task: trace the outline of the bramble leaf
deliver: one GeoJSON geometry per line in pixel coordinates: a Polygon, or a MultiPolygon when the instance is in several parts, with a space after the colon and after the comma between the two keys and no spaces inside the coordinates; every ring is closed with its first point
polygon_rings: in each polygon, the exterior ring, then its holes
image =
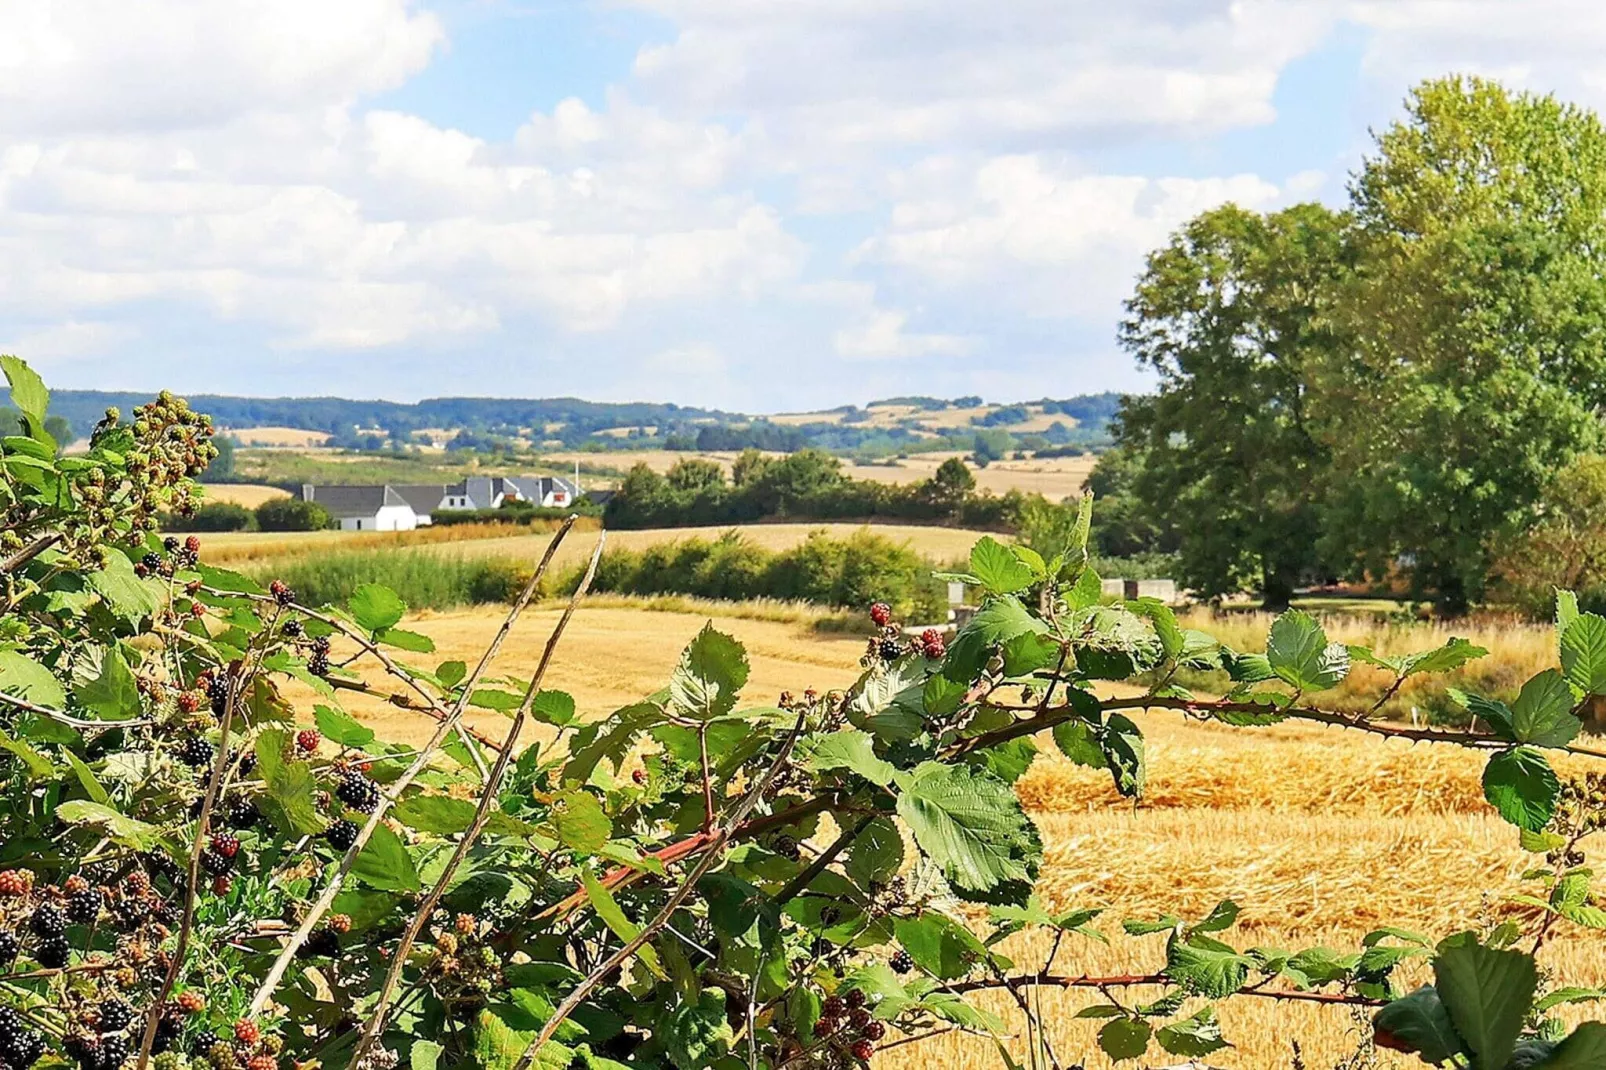
{"type": "Polygon", "coordinates": [[[911,773],[897,775],[901,793],[896,806],[922,851],[941,867],[945,877],[956,886],[970,891],[987,891],[1006,881],[1029,880],[1030,872],[1026,859],[1036,850],[1029,820],[1012,789],[1005,782],[962,766],[948,766],[935,762],[924,762],[911,773]]]}
{"type": "Polygon", "coordinates": [[[1483,776],[1485,798],[1507,821],[1521,828],[1534,832],[1542,830],[1552,816],[1560,786],[1556,775],[1541,752],[1531,747],[1521,746],[1495,754],[1488,763],[1483,776]]]}
{"type": "Polygon", "coordinates": [[[370,583],[358,586],[348,600],[347,607],[358,626],[372,634],[394,627],[406,613],[406,605],[394,591],[382,585],[370,583]]]}
{"type": "Polygon", "coordinates": [[[1537,969],[1531,956],[1516,951],[1491,949],[1480,944],[1469,933],[1446,939],[1434,959],[1435,989],[1473,1061],[1474,1070],[1502,1070],[1515,1047],[1538,985],[1537,969]]]}
{"type": "Polygon", "coordinates": [[[1328,643],[1323,628],[1309,615],[1299,610],[1290,610],[1282,615],[1272,624],[1266,653],[1268,663],[1274,675],[1304,692],[1320,691],[1336,686],[1349,672],[1350,655],[1347,647],[1339,643],[1328,643]]]}

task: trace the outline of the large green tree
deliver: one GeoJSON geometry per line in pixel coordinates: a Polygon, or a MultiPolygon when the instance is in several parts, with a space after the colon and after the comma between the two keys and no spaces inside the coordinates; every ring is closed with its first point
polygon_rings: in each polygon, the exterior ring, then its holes
{"type": "Polygon", "coordinates": [[[1495,83],[1471,78],[1449,78],[1422,84],[1409,98],[1406,117],[1383,132],[1351,186],[1356,270],[1335,310],[1338,322],[1355,344],[1324,366],[1316,394],[1336,470],[1325,546],[1374,573],[1403,565],[1448,608],[1457,609],[1483,592],[1492,545],[1527,523],[1552,473],[1601,440],[1598,412],[1606,399],[1606,133],[1595,115],[1545,96],[1510,93],[1495,83]]]}
{"type": "Polygon", "coordinates": [[[1126,398],[1116,426],[1120,444],[1145,462],[1130,487],[1155,528],[1175,530],[1182,581],[1207,597],[1255,589],[1269,606],[1285,606],[1302,574],[1316,568],[1321,496],[1328,462],[1307,410],[1310,374],[1316,364],[1343,350],[1337,337],[1319,316],[1319,305],[1345,271],[1344,219],[1325,207],[1308,203],[1265,216],[1230,205],[1199,215],[1149,258],[1120,329],[1120,341],[1139,361],[1159,374],[1157,393],[1126,398]]]}

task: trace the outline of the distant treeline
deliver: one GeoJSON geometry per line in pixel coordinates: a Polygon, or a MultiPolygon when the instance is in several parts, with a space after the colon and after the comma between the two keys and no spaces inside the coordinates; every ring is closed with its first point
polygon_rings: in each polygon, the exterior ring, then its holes
{"type": "Polygon", "coordinates": [[[1000,496],[978,490],[971,470],[957,457],[944,462],[931,479],[909,484],[888,484],[846,477],[837,458],[818,450],[808,449],[779,458],[748,449],[736,461],[729,476],[717,462],[692,457],[678,462],[664,475],[641,463],[633,468],[607,503],[604,517],[609,528],[641,528],[735,524],[780,518],[819,520],[899,519],[951,524],[965,527],[1016,530],[1029,503],[1042,497],[1013,491],[1000,496]]]}
{"type": "MultiPolygon", "coordinates": [[[[282,426],[327,433],[336,447],[371,450],[407,444],[415,431],[444,428],[456,432],[448,444],[463,449],[493,449],[534,428],[567,447],[609,451],[637,449],[724,450],[758,449],[791,452],[808,447],[885,454],[923,449],[970,449],[971,429],[960,429],[936,439],[904,427],[868,427],[869,411],[850,405],[832,411],[841,418],[800,425],[784,425],[742,414],[666,403],[601,403],[572,398],[531,399],[437,398],[411,404],[331,398],[256,398],[196,394],[189,402],[224,427],[282,426]],[[598,432],[620,428],[630,429],[623,435],[598,432]]],[[[979,418],[978,426],[991,428],[1026,418],[1025,404],[1038,404],[1071,420],[1011,443],[1009,448],[1036,448],[1072,445],[1101,446],[1109,442],[1108,424],[1118,405],[1118,395],[1102,394],[1023,403],[1006,410],[1013,419],[979,418]]],[[[83,434],[113,405],[126,415],[150,397],[141,393],[62,389],[52,394],[52,413],[83,434]]],[[[982,404],[978,396],[945,401],[929,398],[888,400],[930,411],[951,407],[968,408],[982,404]]]]}

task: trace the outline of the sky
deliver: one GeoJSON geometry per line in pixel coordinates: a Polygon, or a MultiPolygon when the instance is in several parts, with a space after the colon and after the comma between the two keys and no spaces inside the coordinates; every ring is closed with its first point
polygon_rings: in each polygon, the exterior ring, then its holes
{"type": "Polygon", "coordinates": [[[1347,178],[1417,80],[1461,70],[1606,108],[1606,5],[1584,0],[284,0],[0,0],[0,350],[27,358],[57,387],[399,399],[470,395],[669,401],[751,412],[805,411],[908,393],[1012,401],[1148,385],[1114,340],[1121,307],[1147,252],[1192,215],[1228,201],[1264,210],[1311,198],[1341,203],[1347,178]]]}

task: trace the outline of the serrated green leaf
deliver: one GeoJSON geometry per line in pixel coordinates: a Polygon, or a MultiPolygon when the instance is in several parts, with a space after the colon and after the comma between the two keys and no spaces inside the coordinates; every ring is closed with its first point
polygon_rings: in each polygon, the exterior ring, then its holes
{"type": "Polygon", "coordinates": [[[416,653],[432,653],[436,650],[434,642],[428,635],[392,627],[387,627],[377,631],[375,638],[381,644],[416,653]]]}
{"type": "Polygon", "coordinates": [[[74,696],[81,705],[93,711],[104,720],[119,720],[137,717],[142,712],[138,684],[119,647],[114,646],[100,650],[98,671],[93,678],[74,687],[74,696]]]}
{"type": "Polygon", "coordinates": [[[1584,694],[1606,694],[1606,618],[1592,613],[1581,613],[1568,624],[1560,639],[1560,660],[1567,681],[1584,694]]]}
{"type": "Polygon", "coordinates": [[[412,860],[398,835],[382,822],[376,826],[371,837],[358,854],[353,864],[352,873],[374,888],[391,891],[417,891],[420,887],[420,880],[412,860]]]}
{"type": "Polygon", "coordinates": [[[1015,552],[988,535],[975,543],[970,554],[970,571],[984,587],[999,594],[1012,594],[1030,587],[1035,578],[1033,568],[1017,556],[1015,552]]]}
{"type": "Polygon", "coordinates": [[[1534,748],[1523,746],[1495,754],[1488,763],[1483,776],[1484,796],[1507,821],[1523,829],[1536,832],[1543,829],[1552,816],[1560,786],[1556,775],[1542,753],[1534,748]]]}
{"type": "Polygon", "coordinates": [[[1011,787],[1000,780],[964,767],[926,761],[909,774],[899,774],[897,809],[923,852],[937,864],[951,884],[970,891],[987,891],[1006,881],[1030,880],[1029,862],[1038,850],[1031,825],[1011,787]]]}
{"type": "Polygon", "coordinates": [[[523,699],[521,695],[497,689],[476,689],[470,694],[469,705],[476,708],[486,709],[504,713],[510,713],[517,710],[522,705],[523,699]]]}
{"type": "Polygon", "coordinates": [[[419,1039],[415,1039],[412,1044],[409,1057],[409,1064],[410,1070],[437,1070],[439,1059],[444,1050],[443,1046],[433,1041],[419,1039]]]}
{"type": "Polygon", "coordinates": [[[405,615],[407,606],[394,591],[382,585],[370,583],[358,586],[348,600],[347,607],[354,621],[364,630],[371,633],[376,633],[395,626],[405,615]]]}
{"type": "Polygon", "coordinates": [[[1213,1008],[1206,1006],[1187,1018],[1161,1028],[1156,1035],[1161,1048],[1171,1054],[1196,1060],[1228,1046],[1224,1038],[1213,1008]]]}
{"type": "Polygon", "coordinates": [[[809,745],[805,758],[806,767],[816,772],[846,769],[879,786],[885,787],[891,784],[897,771],[894,766],[874,754],[874,739],[866,732],[856,729],[843,729],[818,738],[809,745]]]}
{"type": "Polygon", "coordinates": [[[340,746],[359,750],[375,740],[375,732],[342,711],[325,705],[315,705],[314,718],[320,734],[340,746]]]}
{"type": "Polygon", "coordinates": [[[1373,1020],[1374,1030],[1380,1045],[1419,1054],[1424,1062],[1435,1066],[1446,1063],[1465,1052],[1462,1043],[1434,986],[1422,986],[1401,999],[1395,1000],[1378,1011],[1373,1020]]]}
{"type": "MultiPolygon", "coordinates": [[[[627,917],[609,890],[588,870],[582,870],[581,877],[587,896],[598,916],[616,936],[627,942],[633,940],[640,932],[640,927],[627,917]]],[[[667,979],[654,948],[648,943],[644,943],[637,953],[643,964],[659,979],[667,979]]]]}
{"type": "Polygon", "coordinates": [[[1099,1031],[1098,1040],[1101,1049],[1113,1060],[1118,1062],[1139,1058],[1146,1053],[1152,1034],[1152,1027],[1147,1021],[1137,1018],[1120,1017],[1109,1020],[1099,1031]]]}
{"type": "Polygon", "coordinates": [[[1563,747],[1581,731],[1583,722],[1572,712],[1575,701],[1574,693],[1568,681],[1556,669],[1546,669],[1525,683],[1511,708],[1513,733],[1518,741],[1542,747],[1563,747]]]}
{"type": "Polygon", "coordinates": [[[1329,643],[1322,628],[1310,615],[1298,610],[1291,610],[1278,617],[1271,626],[1266,655],[1269,666],[1275,675],[1304,692],[1322,691],[1335,686],[1344,679],[1349,669],[1349,651],[1343,644],[1329,643]]]}
{"type": "Polygon", "coordinates": [[[922,969],[943,980],[951,980],[965,976],[985,953],[985,948],[968,929],[942,914],[927,912],[918,916],[898,918],[893,925],[898,943],[922,969]]]}
{"type": "Polygon", "coordinates": [[[1519,1038],[1537,986],[1537,970],[1531,957],[1518,951],[1496,950],[1480,945],[1468,935],[1444,941],[1434,961],[1435,989],[1473,1061],[1474,1070],[1503,1070],[1519,1038]]]}
{"type": "MultiPolygon", "coordinates": [[[[28,768],[30,779],[36,782],[54,780],[57,770],[50,760],[25,742],[13,738],[0,731],[0,749],[12,753],[28,768]]],[[[71,750],[63,752],[72,757],[71,750]]],[[[98,802],[105,802],[105,799],[99,799],[98,802]]]]}
{"type": "Polygon", "coordinates": [[[1237,992],[1245,985],[1253,960],[1228,945],[1195,932],[1185,940],[1174,936],[1168,942],[1165,974],[1170,980],[1195,993],[1214,999],[1224,998],[1237,992]]]}
{"type": "Polygon", "coordinates": [[[468,800],[441,795],[413,795],[396,804],[391,811],[392,815],[403,824],[418,831],[443,835],[460,833],[471,825],[477,810],[476,804],[468,800]]]}
{"type": "Polygon", "coordinates": [[[1599,1070],[1606,1065],[1606,1023],[1596,1022],[1586,1022],[1579,1025],[1572,1034],[1561,1041],[1547,1056],[1534,1066],[1532,1070],[1599,1070]]]}
{"type": "Polygon", "coordinates": [[[612,823],[594,795],[579,789],[569,789],[554,797],[550,810],[550,818],[558,839],[564,846],[584,854],[596,854],[612,836],[612,823]]]}
{"type": "Polygon", "coordinates": [[[849,878],[862,887],[866,887],[873,882],[885,882],[898,872],[905,855],[903,838],[896,824],[887,817],[877,817],[869,822],[854,840],[848,849],[845,871],[849,878]]]}
{"type": "Polygon", "coordinates": [[[1110,715],[1097,738],[1106,763],[1112,774],[1117,790],[1125,797],[1141,797],[1146,783],[1146,750],[1143,735],[1137,725],[1122,714],[1116,713],[1110,715]]]}
{"type": "Polygon", "coordinates": [[[1484,657],[1488,654],[1488,650],[1461,638],[1451,638],[1445,645],[1430,651],[1409,655],[1402,660],[1402,668],[1407,676],[1431,673],[1448,673],[1460,668],[1468,662],[1484,657]]]}
{"type": "Polygon", "coordinates": [[[745,650],[737,640],[714,629],[711,623],[706,625],[686,648],[671,678],[669,699],[678,713],[691,718],[707,719],[727,714],[734,708],[739,692],[748,679],[749,667],[745,650]]]}
{"type": "Polygon", "coordinates": [[[531,717],[538,722],[560,727],[572,724],[576,715],[576,706],[574,698],[565,691],[543,689],[536,694],[531,707],[531,717]]]}
{"type": "Polygon", "coordinates": [[[154,826],[130,817],[107,805],[88,800],[71,800],[57,805],[55,812],[57,819],[69,824],[81,824],[95,827],[122,845],[139,850],[150,850],[157,841],[159,830],[154,826]]]}
{"type": "Polygon", "coordinates": [[[30,424],[42,430],[50,395],[41,377],[21,358],[9,355],[0,356],[0,365],[9,383],[11,400],[18,410],[28,417],[30,424]]]}

